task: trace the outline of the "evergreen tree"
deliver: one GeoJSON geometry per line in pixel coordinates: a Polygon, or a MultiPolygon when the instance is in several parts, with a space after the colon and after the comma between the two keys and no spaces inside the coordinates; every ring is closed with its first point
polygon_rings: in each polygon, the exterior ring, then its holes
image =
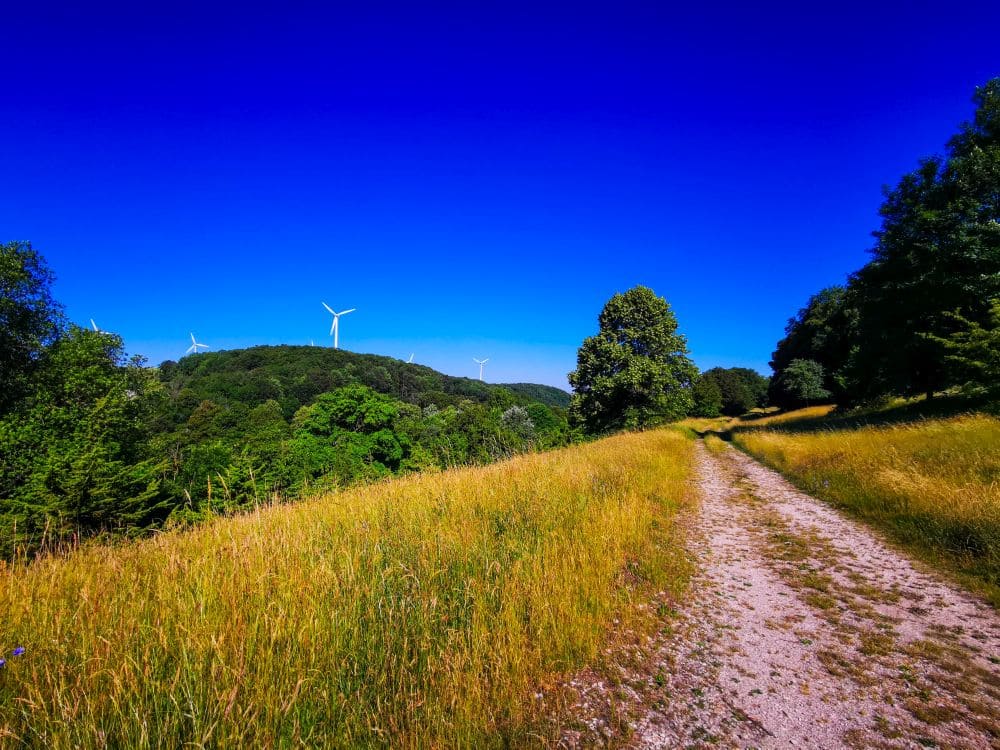
{"type": "Polygon", "coordinates": [[[951,316],[959,327],[948,339],[936,338],[937,342],[945,352],[945,361],[952,369],[955,379],[961,383],[965,391],[972,393],[983,393],[992,399],[1000,399],[1000,299],[994,299],[991,304],[988,320],[983,324],[968,320],[956,314],[951,316]]]}

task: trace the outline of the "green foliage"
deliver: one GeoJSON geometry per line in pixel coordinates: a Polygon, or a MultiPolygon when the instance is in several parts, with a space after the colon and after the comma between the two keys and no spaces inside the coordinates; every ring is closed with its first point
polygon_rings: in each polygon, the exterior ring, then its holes
{"type": "MultiPolygon", "coordinates": [[[[719,393],[720,402],[719,411],[726,416],[739,416],[754,408],[766,405],[769,381],[754,370],[747,368],[714,368],[702,374],[701,379],[715,384],[719,393]]],[[[706,414],[699,414],[696,416],[717,416],[706,414]]]]}
{"type": "Polygon", "coordinates": [[[991,329],[992,301],[1000,297],[1000,77],[975,91],[976,115],[948,142],[945,156],[921,160],[917,169],[903,177],[886,195],[880,211],[882,222],[870,262],[851,276],[848,287],[832,287],[817,293],[789,324],[772,357],[773,377],[770,402],[788,409],[805,402],[789,381],[803,387],[801,372],[786,379],[787,368],[797,360],[813,361],[822,367],[825,376],[821,387],[844,405],[883,401],[891,396],[928,395],[955,386],[989,389],[983,357],[988,357],[987,331],[991,329]]]}
{"type": "Polygon", "coordinates": [[[722,412],[722,393],[715,378],[702,376],[696,379],[692,387],[693,406],[691,416],[711,418],[720,416],[722,412]]]}
{"type": "Polygon", "coordinates": [[[599,317],[599,333],[585,340],[578,353],[577,368],[569,377],[575,392],[571,402],[570,413],[575,422],[592,434],[625,428],[641,428],[681,418],[689,412],[692,405],[691,386],[697,375],[697,370],[689,358],[685,338],[677,332],[678,324],[669,304],[646,287],[637,286],[623,294],[616,294],[605,305],[599,317]]]}
{"type": "Polygon", "coordinates": [[[957,314],[949,316],[960,327],[947,338],[930,337],[945,351],[945,361],[951,367],[955,379],[962,383],[963,390],[975,394],[981,392],[992,400],[1000,399],[1000,299],[994,299],[991,305],[988,320],[983,324],[968,320],[957,314]]]}
{"type": "Polygon", "coordinates": [[[53,276],[40,254],[25,242],[0,243],[0,416],[6,413],[29,389],[30,380],[44,351],[44,347],[56,338],[62,327],[62,309],[53,299],[50,292],[53,276]]]}
{"type": "Polygon", "coordinates": [[[4,297],[0,309],[12,325],[4,340],[5,411],[0,412],[0,556],[51,549],[100,533],[137,534],[168,522],[192,523],[213,515],[297,497],[307,491],[375,480],[398,473],[487,462],[522,451],[566,445],[570,435],[565,411],[531,400],[534,393],[558,402],[558,389],[522,383],[512,389],[454,377],[388,358],[312,347],[266,347],[193,356],[150,370],[138,359],[126,361],[120,337],[64,324],[47,290],[51,278],[40,256],[23,242],[3,246],[4,297]]]}
{"type": "Polygon", "coordinates": [[[940,340],[949,338],[961,328],[958,318],[983,327],[989,323],[990,300],[1000,297],[1000,77],[976,91],[976,116],[949,142],[945,158],[925,159],[917,170],[905,176],[893,191],[888,192],[881,210],[883,221],[871,261],[851,278],[851,294],[860,312],[858,335],[849,364],[850,397],[858,401],[885,395],[928,393],[959,384],[962,375],[947,363],[940,340]]]}
{"type": "Polygon", "coordinates": [[[385,476],[398,469],[404,455],[404,446],[392,426],[399,412],[396,401],[365,386],[351,385],[320,396],[314,404],[297,417],[298,426],[291,445],[292,460],[303,469],[303,478],[307,481],[327,475],[327,479],[344,484],[361,479],[371,479],[385,476]]]}
{"type": "Polygon", "coordinates": [[[160,368],[160,378],[169,393],[185,397],[174,400],[179,412],[174,416],[177,422],[190,416],[190,409],[205,399],[221,405],[237,403],[252,407],[270,400],[278,401],[287,420],[301,407],[310,404],[320,395],[348,385],[363,385],[403,402],[424,405],[433,402],[440,406],[455,405],[463,400],[485,403],[500,393],[523,406],[533,402],[536,393],[545,393],[547,401],[557,400],[560,390],[544,386],[503,386],[487,384],[477,380],[444,375],[429,368],[378,355],[360,354],[333,348],[283,345],[253,347],[248,349],[203,353],[163,363],[160,368]]]}
{"type": "MultiPolygon", "coordinates": [[[[785,330],[785,337],[778,343],[769,364],[776,375],[780,375],[794,359],[802,359],[815,361],[822,365],[826,374],[824,387],[839,397],[843,392],[843,372],[857,334],[858,313],[845,286],[834,286],[825,289],[812,296],[805,307],[789,320],[785,330]]],[[[775,387],[778,381],[775,377],[768,395],[769,403],[786,408],[794,407],[794,402],[786,402],[782,391],[775,387]]]]}
{"type": "Polygon", "coordinates": [[[0,421],[0,521],[4,542],[0,552],[8,556],[16,545],[37,546],[43,534],[54,541],[111,530],[146,526],[163,520],[173,507],[160,484],[164,463],[142,453],[146,439],[146,422],[156,383],[138,360],[125,363],[121,338],[72,326],[44,351],[35,373],[34,390],[0,421]]]}
{"type": "Polygon", "coordinates": [[[822,365],[814,360],[795,359],[780,373],[775,378],[774,392],[778,393],[782,402],[794,406],[807,406],[812,402],[821,401],[830,397],[831,393],[824,387],[825,373],[822,365]]]}
{"type": "Polygon", "coordinates": [[[509,390],[526,397],[532,401],[552,407],[566,409],[570,406],[571,395],[562,389],[546,385],[527,383],[508,383],[501,386],[509,390]]]}

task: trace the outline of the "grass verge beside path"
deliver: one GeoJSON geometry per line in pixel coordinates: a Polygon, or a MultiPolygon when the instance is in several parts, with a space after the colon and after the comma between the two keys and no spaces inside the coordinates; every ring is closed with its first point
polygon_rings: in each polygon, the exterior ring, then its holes
{"type": "Polygon", "coordinates": [[[614,619],[640,618],[630,604],[654,591],[683,588],[688,564],[676,540],[675,515],[689,494],[694,444],[681,430],[667,429],[619,436],[554,452],[524,456],[497,465],[405,478],[231,519],[125,546],[87,546],[67,556],[0,568],[0,650],[27,647],[0,670],[0,746],[92,747],[277,746],[500,746],[536,744],[548,721],[533,692],[589,662],[606,646],[614,619]]]}
{"type": "Polygon", "coordinates": [[[994,417],[974,414],[889,425],[823,429],[814,425],[808,430],[794,429],[795,412],[761,427],[738,423],[730,430],[733,443],[787,476],[802,489],[852,513],[918,553],[922,558],[959,574],[966,584],[986,595],[995,606],[1000,606],[1000,421],[994,417]]]}

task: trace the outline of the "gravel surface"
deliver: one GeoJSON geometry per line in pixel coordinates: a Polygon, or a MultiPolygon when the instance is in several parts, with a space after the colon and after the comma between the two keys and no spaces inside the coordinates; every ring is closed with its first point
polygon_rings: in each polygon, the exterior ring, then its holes
{"type": "Polygon", "coordinates": [[[756,747],[861,748],[1000,748],[1000,615],[991,607],[915,563],[867,529],[793,487],[778,474],[727,445],[713,452],[698,444],[698,480],[702,496],[699,514],[688,537],[699,568],[682,611],[650,646],[645,664],[624,663],[612,680],[582,674],[570,684],[577,695],[584,732],[567,735],[564,745],[625,744],[638,748],[756,747]]]}

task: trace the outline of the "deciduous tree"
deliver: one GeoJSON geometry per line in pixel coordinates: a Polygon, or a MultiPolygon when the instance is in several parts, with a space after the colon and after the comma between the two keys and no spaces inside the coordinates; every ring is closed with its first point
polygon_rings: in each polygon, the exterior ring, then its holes
{"type": "Polygon", "coordinates": [[[570,407],[572,418],[589,433],[600,433],[621,428],[640,428],[680,418],[689,412],[692,405],[691,387],[698,371],[689,358],[685,337],[679,333],[677,320],[668,303],[647,287],[637,286],[622,294],[616,294],[607,302],[599,316],[599,333],[585,340],[578,353],[577,369],[568,376],[575,392],[570,407]]]}

